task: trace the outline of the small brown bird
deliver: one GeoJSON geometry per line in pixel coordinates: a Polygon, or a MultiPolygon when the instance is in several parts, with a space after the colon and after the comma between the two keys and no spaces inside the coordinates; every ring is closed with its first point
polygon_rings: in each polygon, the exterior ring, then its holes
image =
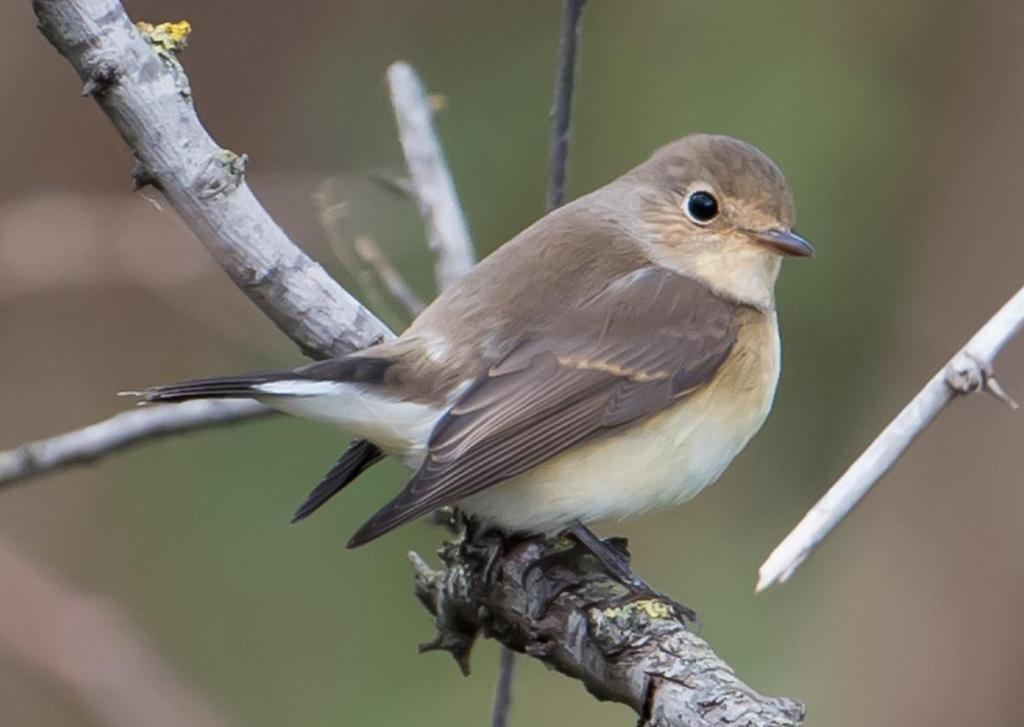
{"type": "Polygon", "coordinates": [[[400,458],[415,472],[406,487],[353,535],[348,546],[355,547],[442,506],[452,504],[485,522],[508,532],[550,533],[574,525],[687,501],[716,479],[761,426],[770,410],[780,372],[780,345],[773,293],[783,256],[810,256],[813,247],[793,231],[793,200],[779,167],[753,146],[725,136],[691,135],[661,148],[650,159],[605,186],[543,217],[477,265],[463,280],[440,295],[399,338],[356,353],[286,371],[199,380],[150,389],[142,395],[152,403],[223,397],[254,398],[289,413],[338,423],[367,440],[355,443],[295,515],[304,518],[385,453],[400,458]]]}

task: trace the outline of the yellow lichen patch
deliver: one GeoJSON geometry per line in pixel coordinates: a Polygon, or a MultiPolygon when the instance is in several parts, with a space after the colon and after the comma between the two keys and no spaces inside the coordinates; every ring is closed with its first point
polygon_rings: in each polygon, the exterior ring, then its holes
{"type": "Polygon", "coordinates": [[[652,619],[664,619],[671,618],[672,614],[671,610],[667,605],[660,601],[655,599],[644,599],[631,602],[619,607],[615,607],[604,609],[602,613],[606,618],[613,619],[623,616],[628,616],[631,612],[640,611],[648,617],[652,619]]]}
{"type": "Polygon", "coordinates": [[[155,25],[145,22],[139,22],[135,24],[151,44],[160,52],[167,53],[176,52],[187,46],[187,39],[192,29],[191,24],[185,20],[175,22],[166,22],[155,25]]]}

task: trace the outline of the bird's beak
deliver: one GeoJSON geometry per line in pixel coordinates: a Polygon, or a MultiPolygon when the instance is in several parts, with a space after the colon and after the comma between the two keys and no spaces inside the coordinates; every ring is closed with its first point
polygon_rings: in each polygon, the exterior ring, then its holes
{"type": "Polygon", "coordinates": [[[814,249],[810,243],[802,237],[791,230],[775,229],[758,231],[751,231],[747,233],[755,243],[765,246],[782,255],[790,256],[809,257],[814,255],[814,249]]]}

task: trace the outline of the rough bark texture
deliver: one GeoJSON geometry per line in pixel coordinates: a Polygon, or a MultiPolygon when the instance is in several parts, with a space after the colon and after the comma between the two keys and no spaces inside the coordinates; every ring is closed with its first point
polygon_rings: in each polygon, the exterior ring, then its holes
{"type": "Polygon", "coordinates": [[[462,535],[457,541],[445,544],[439,553],[445,566],[439,571],[432,570],[418,555],[410,553],[416,572],[416,594],[434,616],[438,635],[421,650],[448,650],[467,673],[471,646],[479,634],[497,639],[508,648],[529,655],[579,681],[598,699],[624,703],[638,712],[640,725],[651,727],[699,727],[727,725],[751,727],[802,725],[805,708],[796,700],[763,696],[741,681],[735,674],[665,601],[654,597],[630,601],[626,589],[602,570],[597,561],[563,539],[535,539],[513,543],[492,543],[462,535]],[[500,555],[492,557],[494,547],[500,548],[500,555]]]}
{"type": "Polygon", "coordinates": [[[220,147],[201,124],[194,108],[189,80],[177,59],[171,42],[155,42],[132,23],[118,0],[33,0],[41,32],[64,55],[85,84],[84,93],[93,97],[122,135],[137,160],[136,183],[155,185],[232,279],[281,330],[312,356],[350,352],[392,335],[385,325],[329,276],[324,269],[299,249],[268,214],[245,182],[246,157],[220,147]]]}

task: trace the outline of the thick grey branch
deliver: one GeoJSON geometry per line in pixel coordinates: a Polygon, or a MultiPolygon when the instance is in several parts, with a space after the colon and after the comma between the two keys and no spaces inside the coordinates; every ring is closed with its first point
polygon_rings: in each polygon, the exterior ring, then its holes
{"type": "Polygon", "coordinates": [[[74,465],[85,464],[141,441],[222,425],[268,415],[273,411],[254,401],[238,400],[203,400],[174,405],[138,408],[74,431],[46,439],[28,443],[11,450],[0,452],[0,489],[50,471],[74,465]]]}
{"type": "Polygon", "coordinates": [[[757,727],[802,725],[804,706],[792,699],[765,697],[741,681],[702,639],[690,632],[667,604],[655,598],[628,602],[624,588],[602,571],[593,557],[568,549],[566,541],[535,539],[508,545],[508,550],[492,562],[486,544],[462,539],[443,548],[444,569],[435,572],[417,554],[410,554],[416,571],[417,595],[435,618],[437,638],[420,648],[449,650],[466,670],[469,651],[478,633],[493,637],[512,650],[533,656],[552,668],[578,680],[599,699],[625,703],[638,713],[641,725],[663,727],[757,727]]]}
{"type": "Polygon", "coordinates": [[[330,277],[323,268],[300,250],[286,235],[261,205],[245,182],[245,157],[219,147],[200,122],[194,108],[189,81],[172,50],[155,43],[133,24],[118,0],[33,0],[41,31],[72,65],[86,85],[86,90],[106,113],[140,163],[137,177],[156,186],[231,278],[285,334],[311,355],[339,354],[361,348],[390,335],[386,326],[330,277]]]}
{"type": "Polygon", "coordinates": [[[924,387],[872,443],[775,549],[761,567],[757,590],[762,590],[788,579],[825,537],[890,469],[911,444],[956,396],[981,389],[989,391],[1016,408],[1016,404],[1004,393],[993,373],[994,360],[1004,346],[1024,328],[1024,287],[1006,303],[924,387]]]}
{"type": "Polygon", "coordinates": [[[440,290],[444,290],[468,272],[474,264],[473,245],[453,181],[432,123],[432,109],[422,84],[412,67],[403,62],[396,62],[388,68],[387,77],[400,139],[410,174],[411,185],[421,212],[426,222],[428,245],[435,254],[437,279],[440,290]]]}

